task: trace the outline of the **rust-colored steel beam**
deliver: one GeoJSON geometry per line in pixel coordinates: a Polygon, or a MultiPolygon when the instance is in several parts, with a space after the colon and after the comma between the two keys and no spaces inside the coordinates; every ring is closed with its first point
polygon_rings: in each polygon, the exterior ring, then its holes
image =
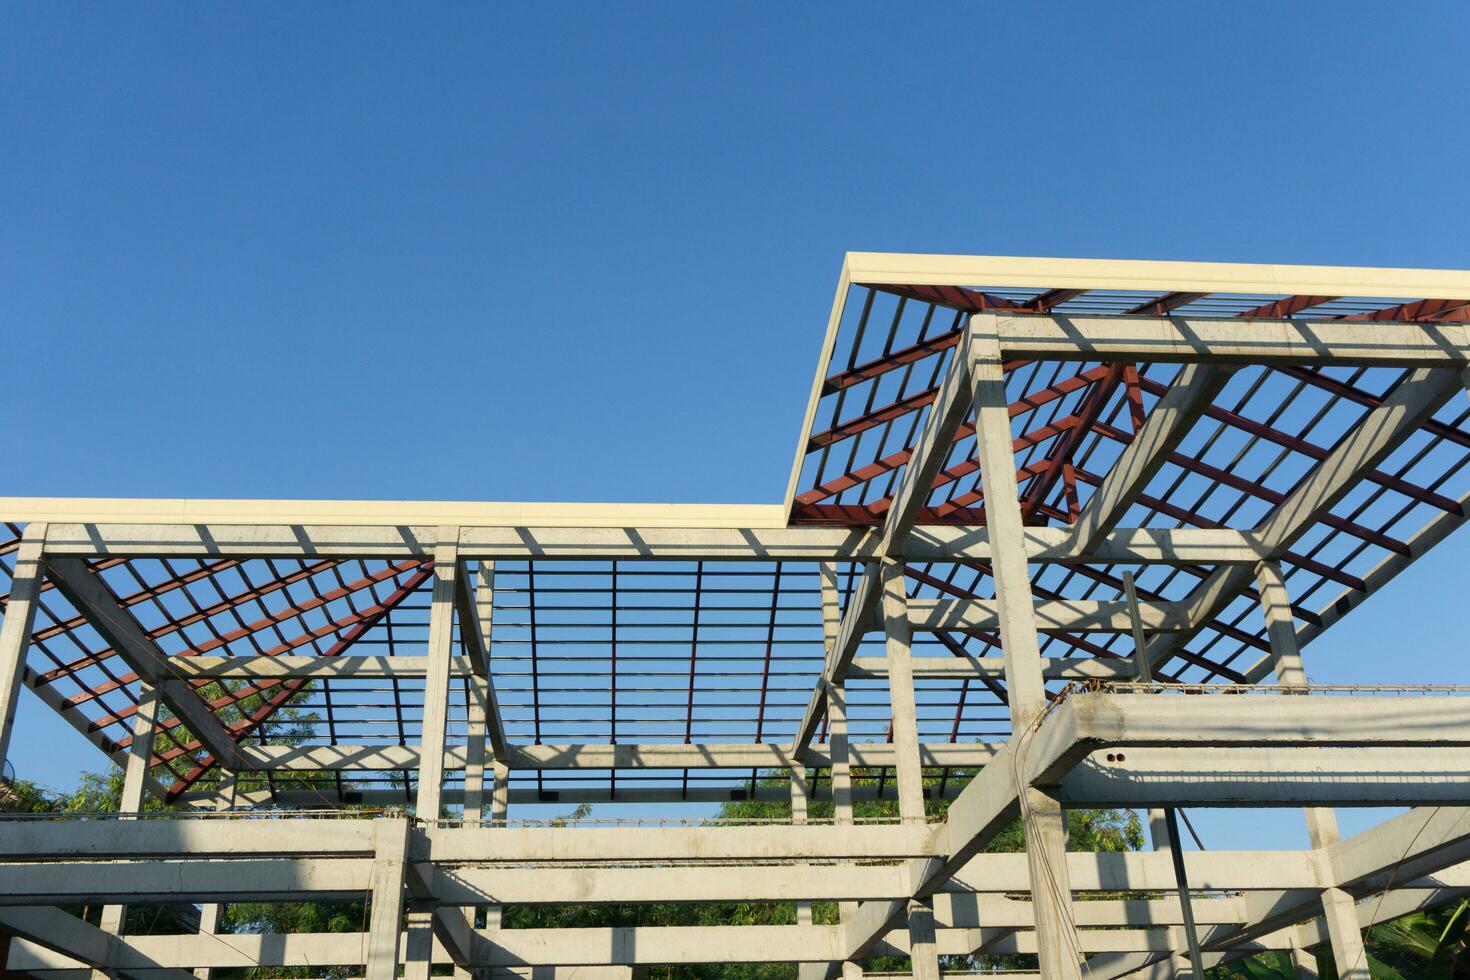
{"type": "Polygon", "coordinates": [[[1392,321],[1416,321],[1461,320],[1470,319],[1470,299],[1424,299],[1367,313],[1349,315],[1341,318],[1347,320],[1392,321]]]}
{"type": "Polygon", "coordinates": [[[870,286],[869,288],[904,298],[926,302],[967,313],[980,313],[994,310],[1025,311],[1026,307],[1005,298],[973,289],[955,286],[904,285],[884,284],[870,286]]]}
{"type": "Polygon", "coordinates": [[[1124,315],[1166,316],[1173,311],[1210,295],[1209,293],[1191,292],[1171,292],[1161,296],[1145,301],[1126,311],[1124,315]]]}

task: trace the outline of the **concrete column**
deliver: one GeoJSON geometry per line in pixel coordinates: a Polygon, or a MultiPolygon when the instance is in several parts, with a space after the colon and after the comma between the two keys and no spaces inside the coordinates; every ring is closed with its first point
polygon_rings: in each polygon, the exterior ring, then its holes
{"type": "Polygon", "coordinates": [[[911,633],[902,563],[885,560],[882,564],[882,611],[885,631],[896,776],[901,820],[906,823],[924,823],[924,796],[917,724],[911,656],[911,633]]]}
{"type": "MultiPolygon", "coordinates": [[[[479,824],[483,819],[484,791],[484,769],[487,756],[487,736],[490,706],[490,677],[471,676],[468,680],[469,701],[468,707],[467,757],[464,778],[463,818],[467,824],[479,824]]],[[[493,625],[493,591],[494,561],[481,560],[479,564],[475,590],[475,607],[481,634],[487,646],[490,642],[493,625]]],[[[488,649],[486,655],[486,672],[489,675],[488,649]]]]}
{"type": "MultiPolygon", "coordinates": [[[[790,772],[792,825],[803,825],[807,823],[810,789],[805,766],[797,764],[792,766],[790,772]]],[[[795,902],[796,921],[797,925],[811,925],[813,921],[812,903],[808,901],[795,902]]]]}
{"type": "Polygon", "coordinates": [[[1136,681],[1145,684],[1152,683],[1153,679],[1147,652],[1147,644],[1140,614],[1135,581],[1131,572],[1126,571],[1121,575],[1130,616],[1130,630],[1134,645],[1133,661],[1136,681]]]}
{"type": "Polygon", "coordinates": [[[433,945],[433,902],[427,899],[410,899],[407,917],[404,957],[404,980],[428,980],[430,974],[433,945]]]}
{"type": "Polygon", "coordinates": [[[380,818],[375,823],[375,854],[371,875],[371,903],[364,980],[397,980],[400,932],[404,901],[404,880],[409,834],[408,820],[396,818],[380,818]]]}
{"type": "MultiPolygon", "coordinates": [[[[1322,894],[1323,914],[1339,980],[1369,980],[1370,973],[1355,901],[1349,893],[1334,884],[1324,888],[1322,894]]],[[[1318,851],[1341,840],[1334,809],[1319,807],[1305,810],[1312,847],[1318,851]]],[[[1323,856],[1321,860],[1322,873],[1328,877],[1333,873],[1323,856]]]]}
{"type": "Polygon", "coordinates": [[[467,826],[482,823],[484,803],[484,771],[486,759],[487,733],[486,711],[488,707],[488,679],[471,676],[468,680],[468,717],[466,757],[464,776],[463,821],[467,826]]]}
{"type": "MultiPolygon", "coordinates": [[[[1306,687],[1307,681],[1290,606],[1290,600],[1279,562],[1263,561],[1256,567],[1257,583],[1271,649],[1272,669],[1282,687],[1306,687]]],[[[1369,980],[1369,970],[1354,900],[1346,891],[1335,887],[1324,887],[1322,895],[1323,912],[1339,980],[1369,980]]],[[[1318,807],[1305,810],[1312,847],[1317,850],[1338,842],[1340,835],[1334,809],[1318,807]]],[[[1324,874],[1331,875],[1331,871],[1324,863],[1324,874]]]]}
{"type": "Polygon", "coordinates": [[[456,577],[459,573],[457,553],[458,528],[440,527],[438,533],[434,564],[435,573],[429,628],[419,776],[415,813],[420,820],[435,821],[440,815],[447,716],[449,676],[453,652],[456,577]]]}
{"type": "Polygon", "coordinates": [[[5,761],[18,704],[26,655],[33,628],[42,573],[41,566],[42,552],[47,524],[33,523],[26,527],[16,555],[9,598],[0,630],[0,765],[5,761]]]}
{"type": "Polygon", "coordinates": [[[1288,594],[1279,562],[1269,559],[1258,564],[1256,571],[1256,580],[1271,649],[1272,670],[1279,685],[1286,687],[1306,686],[1307,680],[1297,640],[1288,594]]]}
{"type": "MultiPolygon", "coordinates": [[[[1037,722],[1047,703],[1025,548],[1005,379],[998,347],[978,341],[956,356],[971,356],[977,447],[985,495],[987,528],[993,552],[991,566],[995,584],[1013,740],[1027,737],[1028,730],[1037,722]]],[[[1021,799],[1041,974],[1051,980],[1080,980],[1080,954],[1072,940],[1071,893],[1065,854],[1065,827],[1061,806],[1044,792],[1028,787],[1021,799]]]]}
{"type": "MultiPolygon", "coordinates": [[[[487,678],[472,676],[468,678],[468,728],[466,766],[464,774],[464,795],[462,817],[465,826],[480,825],[484,817],[484,779],[487,739],[487,719],[489,682],[487,678]]],[[[470,971],[456,964],[452,976],[465,980],[472,975],[470,971]]],[[[474,909],[470,909],[471,925],[473,925],[474,909]]]]}
{"type": "Polygon", "coordinates": [[[908,919],[910,942],[912,975],[915,980],[940,980],[933,908],[931,902],[913,899],[908,902],[908,919]]]}
{"type": "Polygon", "coordinates": [[[1297,980],[1319,980],[1319,970],[1316,955],[1309,950],[1298,948],[1291,950],[1291,959],[1297,980]]]}
{"type": "MultiPolygon", "coordinates": [[[[840,679],[826,681],[829,750],[831,758],[831,781],[835,827],[853,824],[848,728],[846,709],[845,683],[840,679]]],[[[836,643],[840,629],[841,614],[836,563],[824,562],[820,567],[824,641],[829,654],[836,643]]],[[[863,972],[857,962],[843,961],[842,972],[844,980],[862,980],[863,972]]],[[[839,921],[846,923],[857,913],[858,902],[839,902],[839,921]]]]}
{"type": "MultiPolygon", "coordinates": [[[[1170,853],[1174,845],[1172,836],[1169,832],[1165,811],[1161,808],[1154,808],[1147,812],[1147,822],[1151,846],[1154,851],[1162,853],[1170,853]]],[[[1169,963],[1173,977],[1187,977],[1192,975],[1192,969],[1188,956],[1184,950],[1187,942],[1181,931],[1172,929],[1168,931],[1171,938],[1177,937],[1176,947],[1169,952],[1169,963]]]]}
{"type": "Polygon", "coordinates": [[[1151,845],[1155,851],[1164,851],[1172,847],[1173,842],[1168,830],[1167,819],[1163,808],[1152,808],[1147,811],[1147,824],[1151,845]]]}
{"type": "MultiPolygon", "coordinates": [[[[508,819],[509,787],[509,770],[507,765],[498,759],[492,762],[491,825],[495,827],[506,827],[508,819]]],[[[485,916],[486,928],[492,930],[500,928],[504,908],[498,904],[485,907],[485,916]]]]}
{"type": "MultiPolygon", "coordinates": [[[[845,695],[845,681],[838,679],[826,681],[829,750],[831,755],[831,781],[834,809],[834,824],[852,824],[852,804],[850,774],[848,730],[845,695]]],[[[824,640],[829,655],[838,638],[841,617],[836,564],[824,561],[820,566],[824,640]]]]}
{"type": "MultiPolygon", "coordinates": [[[[140,681],[137,710],[133,718],[131,743],[125,763],[124,778],[119,805],[120,819],[132,819],[141,812],[145,796],[145,786],[152,758],[159,702],[156,688],[140,681]]],[[[122,905],[107,905],[102,908],[99,926],[104,932],[120,935],[125,921],[126,907],[122,905]]],[[[92,970],[92,977],[97,978],[108,976],[104,971],[92,970]]]]}
{"type": "MultiPolygon", "coordinates": [[[[233,808],[237,784],[237,774],[230,770],[221,770],[216,805],[217,811],[227,811],[233,808]]],[[[217,930],[219,917],[222,907],[220,903],[203,903],[200,908],[199,935],[213,935],[217,930]]],[[[213,972],[212,968],[204,967],[193,971],[198,980],[209,980],[213,972]]]]}
{"type": "Polygon", "coordinates": [[[133,720],[133,735],[127,758],[119,807],[119,812],[127,817],[141,813],[146,793],[146,784],[151,764],[158,712],[159,702],[157,689],[140,681],[137,710],[133,720]]]}

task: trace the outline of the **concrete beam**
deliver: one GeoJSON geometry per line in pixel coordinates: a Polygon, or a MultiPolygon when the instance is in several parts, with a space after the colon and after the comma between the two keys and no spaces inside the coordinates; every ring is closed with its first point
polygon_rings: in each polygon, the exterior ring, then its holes
{"type": "Polygon", "coordinates": [[[1360,366],[1463,367],[1470,362],[1470,336],[1464,323],[1362,322],[1211,318],[1189,316],[1164,318],[1100,316],[993,315],[994,340],[1007,357],[1020,359],[1117,362],[1213,362],[1263,364],[1324,364],[1360,366]]]}
{"type": "Polygon", "coordinates": [[[828,864],[819,866],[769,865],[715,867],[673,866],[642,868],[598,867],[566,867],[549,876],[543,868],[439,866],[435,869],[433,890],[438,901],[445,905],[518,904],[634,904],[669,901],[684,902],[785,902],[842,901],[904,896],[908,881],[901,866],[828,864]]]}
{"type": "Polygon", "coordinates": [[[1094,752],[1062,778],[1055,795],[1068,807],[1289,806],[1424,806],[1448,804],[1470,805],[1470,784],[1463,779],[1470,767],[1470,748],[1422,743],[1411,754],[1398,747],[1304,748],[1215,748],[1204,754],[1195,748],[1147,748],[1094,752]]]}
{"type": "MultiPolygon", "coordinates": [[[[802,866],[789,863],[701,864],[698,858],[653,859],[647,867],[565,866],[550,875],[535,860],[496,856],[465,863],[417,861],[410,870],[425,894],[442,905],[688,902],[765,901],[846,901],[907,898],[910,879],[904,866],[821,858],[821,865],[802,866]]],[[[230,858],[179,854],[169,860],[107,859],[0,863],[0,905],[19,906],[89,902],[120,903],[345,900],[371,889],[374,858],[230,858]]],[[[1199,918],[1202,924],[1260,921],[1275,909],[1309,902],[1321,885],[1320,864],[1311,852],[1187,852],[1186,865],[1192,885],[1201,889],[1246,893],[1239,905],[1199,918]]],[[[1014,917],[1031,915],[1029,905],[1003,897],[1026,889],[1028,872],[1023,854],[979,854],[930,893],[941,925],[963,927],[993,924],[1022,927],[1014,917]]],[[[1173,883],[1167,856],[1143,852],[1112,853],[1068,853],[1069,876],[1078,892],[1164,891],[1173,883]]],[[[1142,904],[1091,902],[1076,914],[1081,925],[1177,924],[1177,908],[1165,900],[1142,904]]],[[[1470,887],[1470,863],[1461,863],[1418,876],[1395,879],[1394,889],[1418,891],[1470,887]]],[[[603,864],[618,858],[606,851],[596,860],[603,864]]],[[[1354,894],[1376,894],[1356,883],[1354,894]]],[[[1410,849],[1417,862],[1422,852],[1410,849]]]]}
{"type": "MultiPolygon", "coordinates": [[[[1127,602],[1065,599],[1036,602],[1033,610],[1037,630],[1043,632],[1090,632],[1129,633],[1132,627],[1127,602]]],[[[1000,612],[997,600],[937,599],[913,599],[909,601],[909,616],[913,629],[928,632],[992,633],[1000,628],[1000,612]]],[[[1183,604],[1170,602],[1141,602],[1138,609],[1145,629],[1151,632],[1181,631],[1190,627],[1189,610],[1183,604]]]]}
{"type": "Polygon", "coordinates": [[[421,847],[426,846],[436,862],[459,863],[488,860],[570,862],[614,858],[627,861],[720,860],[763,861],[797,859],[894,859],[933,855],[936,850],[936,829],[921,824],[832,826],[801,825],[666,828],[450,827],[425,828],[421,847]]]}
{"type": "MultiPolygon", "coordinates": [[[[786,747],[772,743],[745,743],[551,744],[531,745],[509,744],[503,761],[512,770],[570,771],[789,768],[795,764],[828,769],[831,764],[831,748],[825,743],[810,745],[795,758],[786,747]]],[[[302,746],[248,745],[241,748],[241,758],[247,768],[275,771],[355,770],[370,771],[400,771],[418,768],[418,746],[380,745],[306,745],[302,746]]],[[[994,757],[996,745],[988,743],[926,743],[919,746],[921,765],[960,768],[979,767],[994,757]]],[[[850,749],[851,765],[892,768],[895,764],[895,748],[889,743],[853,743],[850,749]]],[[[450,746],[445,753],[445,769],[464,769],[466,756],[464,746],[450,746]]]]}
{"type": "Polygon", "coordinates": [[[652,927],[565,929],[505,929],[483,934],[488,941],[486,966],[549,965],[621,965],[740,962],[811,962],[831,960],[837,951],[839,926],[736,926],[707,927],[652,927]]]}
{"type": "Polygon", "coordinates": [[[57,905],[77,903],[151,904],[178,901],[203,902],[266,902],[299,900],[342,901],[358,898],[371,887],[372,858],[266,858],[239,860],[197,858],[183,851],[167,861],[151,858],[141,860],[0,862],[0,905],[57,905]]]}
{"type": "MultiPolygon", "coordinates": [[[[968,655],[949,657],[920,657],[913,660],[912,670],[915,679],[943,679],[954,680],[986,678],[1002,679],[1004,675],[1004,662],[1002,658],[968,655]]],[[[1109,660],[1090,657],[1071,658],[1045,658],[1043,665],[1043,676],[1049,680],[1075,680],[1128,681],[1133,679],[1135,671],[1130,659],[1109,660]]],[[[877,657],[854,657],[846,673],[847,680],[870,680],[887,678],[888,670],[886,659],[877,657]]]]}
{"type": "Polygon", "coordinates": [[[152,957],[132,955],[126,941],[57,908],[2,908],[0,912],[0,930],[66,956],[71,959],[98,970],[106,970],[119,960],[131,960],[131,968],[124,974],[130,976],[140,969],[148,971],[149,980],[194,980],[186,970],[168,968],[165,962],[152,957]]]}
{"type": "Polygon", "coordinates": [[[164,859],[187,853],[194,856],[251,857],[372,856],[376,847],[375,820],[292,818],[251,819],[204,817],[147,817],[136,820],[6,820],[4,833],[0,835],[0,860],[53,860],[101,858],[164,859]]]}
{"type": "MultiPolygon", "coordinates": [[[[764,528],[740,527],[672,530],[634,526],[602,529],[529,527],[461,529],[460,560],[779,561],[867,561],[879,556],[879,532],[872,529],[816,527],[764,528]]],[[[352,527],[294,524],[260,526],[68,523],[49,526],[45,546],[48,554],[73,557],[141,557],[252,558],[256,557],[432,559],[436,528],[408,526],[352,527]]],[[[1090,555],[1076,551],[1067,528],[1030,527],[1023,534],[1028,560],[1040,563],[1254,563],[1266,555],[1249,532],[1224,529],[1120,528],[1103,538],[1090,555]]],[[[913,562],[989,561],[994,555],[986,528],[923,525],[910,531],[891,555],[913,562]]]]}

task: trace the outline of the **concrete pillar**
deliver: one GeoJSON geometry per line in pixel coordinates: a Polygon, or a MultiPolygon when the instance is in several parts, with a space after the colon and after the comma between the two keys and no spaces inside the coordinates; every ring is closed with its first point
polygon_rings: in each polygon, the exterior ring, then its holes
{"type": "Polygon", "coordinates": [[[1319,980],[1319,970],[1316,955],[1307,949],[1296,948],[1291,951],[1291,959],[1297,980],[1319,980]]]}
{"type": "Polygon", "coordinates": [[[509,792],[509,768],[505,763],[497,759],[492,762],[492,775],[493,779],[491,799],[491,817],[492,825],[501,827],[506,826],[508,818],[509,792]]]}
{"type": "MultiPolygon", "coordinates": [[[[1290,600],[1279,562],[1263,561],[1256,568],[1257,584],[1271,648],[1272,665],[1278,684],[1284,687],[1306,687],[1307,681],[1290,606],[1290,600]]],[[[1346,891],[1335,887],[1325,887],[1322,894],[1323,911],[1339,980],[1369,980],[1369,970],[1354,900],[1346,891]]],[[[1305,810],[1312,847],[1319,850],[1341,840],[1334,809],[1317,807],[1305,810]]],[[[1324,863],[1324,874],[1331,875],[1331,871],[1324,863]]]]}
{"type": "MultiPolygon", "coordinates": [[[[493,753],[487,752],[490,703],[490,678],[471,675],[468,679],[466,766],[464,774],[464,795],[462,817],[466,826],[482,824],[484,818],[485,793],[484,789],[486,763],[493,753]]],[[[482,560],[479,564],[476,580],[474,604],[482,638],[489,644],[493,623],[493,588],[494,562],[482,560]]],[[[455,977],[465,980],[473,975],[470,971],[456,964],[453,973],[455,977]]],[[[495,794],[496,778],[492,760],[491,780],[492,798],[495,794]]],[[[498,926],[500,919],[500,906],[494,906],[494,922],[498,926]]],[[[476,911],[472,908],[469,912],[472,926],[476,911]]],[[[486,669],[488,675],[488,649],[486,669]]]]}
{"type": "Polygon", "coordinates": [[[924,793],[919,746],[911,655],[911,633],[902,563],[885,560],[882,564],[882,611],[885,634],[897,787],[901,820],[906,823],[924,823],[924,793]]]}
{"type": "MultiPolygon", "coordinates": [[[[467,755],[464,783],[463,819],[468,824],[477,824],[483,821],[484,789],[484,768],[486,763],[490,704],[490,677],[471,676],[468,680],[468,707],[467,755]]],[[[490,643],[493,625],[493,592],[494,562],[483,560],[479,562],[475,591],[475,607],[481,634],[486,644],[490,643]]],[[[489,668],[487,649],[486,673],[489,668]]]]}
{"type": "Polygon", "coordinates": [[[41,563],[43,546],[47,525],[43,523],[32,523],[24,530],[15,561],[9,598],[0,630],[0,766],[5,761],[18,705],[26,654],[33,629],[42,574],[41,563]]]}
{"type": "Polygon", "coordinates": [[[404,974],[403,980],[428,980],[430,975],[433,945],[433,902],[427,899],[410,899],[406,925],[405,949],[403,958],[404,974]]]}
{"type": "MultiPolygon", "coordinates": [[[[1025,548],[1005,379],[998,347],[980,340],[955,356],[972,356],[971,373],[976,419],[976,439],[985,497],[987,528],[992,549],[991,569],[995,584],[1013,740],[1026,738],[1047,704],[1025,548]]],[[[1065,828],[1061,805],[1041,791],[1028,787],[1021,799],[1041,974],[1051,980],[1081,980],[1080,952],[1073,941],[1070,882],[1065,857],[1065,828]]]]}
{"type": "Polygon", "coordinates": [[[483,821],[484,795],[484,773],[487,741],[488,679],[472,676],[467,680],[468,700],[468,718],[462,819],[466,825],[477,825],[483,821]]]}
{"type": "MultiPolygon", "coordinates": [[[[829,750],[831,758],[831,785],[833,800],[834,826],[844,826],[853,824],[848,728],[846,709],[845,683],[840,679],[826,681],[829,750]]],[[[840,629],[841,614],[836,563],[824,562],[820,566],[821,595],[823,614],[824,641],[829,654],[836,643],[840,629]]],[[[842,972],[844,980],[862,980],[863,972],[857,962],[843,961],[842,972]]],[[[858,902],[839,902],[839,921],[846,923],[857,913],[858,902]]]]}
{"type": "Polygon", "coordinates": [[[1147,643],[1141,620],[1135,582],[1131,572],[1126,571],[1121,575],[1130,616],[1130,630],[1134,645],[1133,661],[1136,681],[1145,684],[1152,683],[1153,677],[1147,651],[1147,643]]]}
{"type": "Polygon", "coordinates": [[[1161,808],[1152,808],[1147,811],[1147,819],[1148,829],[1151,845],[1155,851],[1164,851],[1172,847],[1173,842],[1169,833],[1165,811],[1161,808]]]}
{"type": "MultiPolygon", "coordinates": [[[[829,750],[831,755],[831,784],[834,808],[834,824],[852,824],[852,804],[850,774],[848,728],[845,695],[845,683],[839,679],[826,681],[829,750]]],[[[829,655],[838,638],[841,617],[836,564],[824,561],[820,566],[824,640],[829,655]]]]}
{"type": "Polygon", "coordinates": [[[438,533],[434,564],[435,573],[430,616],[418,786],[415,813],[420,820],[435,821],[440,815],[447,716],[449,678],[453,651],[456,577],[459,573],[457,553],[458,528],[440,527],[438,533]]]}
{"type": "Polygon", "coordinates": [[[933,908],[931,902],[913,899],[908,902],[908,918],[912,975],[915,980],[940,980],[933,908]]]}
{"type": "MultiPolygon", "coordinates": [[[[216,798],[216,810],[227,811],[233,808],[237,782],[237,774],[230,770],[221,770],[219,785],[216,798]]],[[[217,930],[219,917],[222,907],[219,903],[203,903],[200,908],[199,935],[213,935],[217,930]]],[[[209,980],[213,972],[212,968],[203,967],[193,971],[198,980],[209,980]]]]}
{"type": "MultiPolygon", "coordinates": [[[[1152,808],[1147,813],[1147,823],[1151,847],[1154,851],[1162,853],[1171,853],[1173,846],[1172,836],[1169,831],[1167,818],[1163,808],[1152,808]]],[[[1177,940],[1169,956],[1169,963],[1173,977],[1186,977],[1192,975],[1191,964],[1185,950],[1187,942],[1181,931],[1170,929],[1169,933],[1170,937],[1177,940]]]]}
{"type": "Polygon", "coordinates": [[[404,901],[404,881],[409,835],[409,822],[399,818],[380,818],[375,823],[375,854],[371,875],[371,903],[364,980],[397,980],[400,932],[404,901]]]}
{"type": "MultiPolygon", "coordinates": [[[[152,757],[159,702],[156,688],[139,681],[138,703],[132,726],[132,739],[125,762],[124,777],[119,806],[120,819],[132,819],[142,811],[146,784],[152,757]]],[[[99,925],[103,931],[116,935],[121,934],[125,919],[126,907],[122,905],[105,905],[102,910],[99,925]]],[[[106,972],[94,970],[92,976],[97,979],[106,976],[106,972]]]]}
{"type": "MultiPolygon", "coordinates": [[[[508,819],[509,783],[509,770],[507,765],[498,759],[492,762],[491,825],[497,827],[506,827],[508,819]]],[[[492,930],[500,928],[504,908],[498,904],[485,907],[485,918],[486,928],[492,930]]]]}
{"type": "Polygon", "coordinates": [[[119,811],[126,819],[141,813],[146,793],[146,785],[152,759],[159,703],[158,693],[154,687],[140,681],[137,710],[134,716],[132,737],[126,762],[119,811]]]}
{"type": "Polygon", "coordinates": [[[1269,560],[1259,563],[1256,570],[1256,580],[1271,649],[1272,669],[1278,684],[1284,687],[1306,686],[1307,680],[1295,632],[1289,597],[1279,561],[1269,560]]]}
{"type": "MultiPolygon", "coordinates": [[[[1351,894],[1335,886],[1324,888],[1322,894],[1323,914],[1339,980],[1369,980],[1370,973],[1355,901],[1351,894]]],[[[1318,851],[1340,841],[1340,832],[1333,808],[1318,807],[1305,810],[1312,847],[1318,851]]],[[[1322,875],[1329,876],[1333,874],[1323,857],[1321,861],[1322,875]]]]}
{"type": "MultiPolygon", "coordinates": [[[[792,825],[805,825],[807,821],[810,789],[805,766],[798,764],[791,766],[790,774],[792,825]]],[[[812,903],[808,901],[799,901],[795,903],[796,921],[797,925],[811,925],[813,921],[812,903]]]]}

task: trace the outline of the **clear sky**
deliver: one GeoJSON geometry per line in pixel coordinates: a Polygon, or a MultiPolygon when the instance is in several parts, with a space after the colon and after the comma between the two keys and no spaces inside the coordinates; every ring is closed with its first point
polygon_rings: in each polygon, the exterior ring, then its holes
{"type": "MultiPolygon", "coordinates": [[[[4,495],[291,497],[759,502],[781,498],[842,252],[864,250],[1451,267],[1470,267],[1466,38],[1470,9],[1465,3],[1192,3],[925,5],[565,5],[549,11],[486,5],[8,4],[0,9],[0,308],[7,370],[0,392],[7,444],[4,495]]],[[[1308,649],[1316,679],[1389,679],[1369,662],[1392,648],[1395,677],[1470,681],[1459,646],[1432,626],[1458,591],[1468,541],[1461,536],[1350,620],[1353,632],[1308,649]]],[[[20,737],[56,740],[44,769],[21,772],[59,785],[100,756],[26,696],[20,737]]],[[[1234,817],[1201,829],[1238,844],[1255,836],[1234,817]]]]}

